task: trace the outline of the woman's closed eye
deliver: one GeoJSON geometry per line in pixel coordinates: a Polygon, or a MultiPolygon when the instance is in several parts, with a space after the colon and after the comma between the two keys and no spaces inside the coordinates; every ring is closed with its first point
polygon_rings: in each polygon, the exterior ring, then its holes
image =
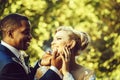
{"type": "Polygon", "coordinates": [[[63,39],[59,37],[55,39],[60,40],[63,39]]]}

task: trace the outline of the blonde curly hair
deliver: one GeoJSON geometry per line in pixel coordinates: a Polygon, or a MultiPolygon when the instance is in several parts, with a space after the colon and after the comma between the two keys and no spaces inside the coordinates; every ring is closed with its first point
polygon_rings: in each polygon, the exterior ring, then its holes
{"type": "Polygon", "coordinates": [[[70,39],[77,41],[76,42],[76,44],[73,49],[74,49],[74,51],[78,52],[80,50],[84,50],[86,48],[90,41],[90,38],[88,34],[84,32],[80,31],[78,31],[74,29],[70,26],[61,26],[57,28],[56,32],[63,31],[61,30],[66,31],[70,33],[69,35],[70,39]]]}

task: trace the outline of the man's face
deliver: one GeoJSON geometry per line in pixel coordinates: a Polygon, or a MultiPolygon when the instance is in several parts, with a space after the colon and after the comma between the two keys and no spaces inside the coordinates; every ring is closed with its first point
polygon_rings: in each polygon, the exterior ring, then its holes
{"type": "Polygon", "coordinates": [[[30,31],[30,23],[28,21],[22,20],[21,23],[22,24],[21,27],[19,27],[13,31],[13,36],[14,42],[13,40],[14,46],[15,48],[19,50],[26,50],[28,47],[30,43],[30,41],[32,37],[30,31]]]}

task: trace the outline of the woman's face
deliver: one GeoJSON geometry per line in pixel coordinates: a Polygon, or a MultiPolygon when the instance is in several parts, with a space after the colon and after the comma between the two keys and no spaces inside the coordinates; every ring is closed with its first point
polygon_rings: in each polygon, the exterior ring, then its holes
{"type": "Polygon", "coordinates": [[[51,47],[53,51],[56,50],[58,50],[58,53],[62,53],[64,48],[64,47],[68,45],[70,41],[70,37],[69,36],[70,32],[65,31],[61,30],[62,31],[58,31],[55,35],[53,40],[51,44],[51,47]]]}

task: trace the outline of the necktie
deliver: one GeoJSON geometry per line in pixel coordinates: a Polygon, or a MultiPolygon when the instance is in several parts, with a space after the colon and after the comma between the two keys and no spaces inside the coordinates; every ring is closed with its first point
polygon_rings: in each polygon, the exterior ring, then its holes
{"type": "Polygon", "coordinates": [[[27,73],[28,73],[28,68],[25,63],[24,58],[22,54],[21,53],[19,58],[23,66],[27,73]]]}

